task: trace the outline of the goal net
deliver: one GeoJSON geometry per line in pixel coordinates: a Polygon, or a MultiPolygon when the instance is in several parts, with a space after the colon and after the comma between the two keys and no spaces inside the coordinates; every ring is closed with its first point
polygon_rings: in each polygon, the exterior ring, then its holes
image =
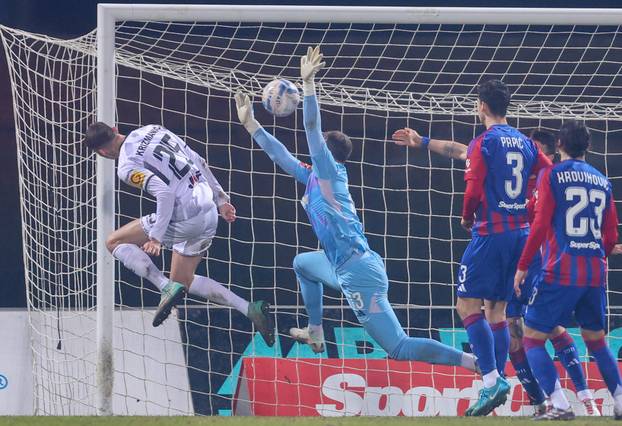
{"type": "MultiPolygon", "coordinates": [[[[208,256],[197,271],[224,283],[247,300],[268,300],[274,307],[278,336],[275,346],[270,349],[241,314],[191,297],[158,329],[150,326],[160,296],[155,287],[116,264],[114,327],[113,402],[116,414],[230,414],[242,357],[311,358],[315,355],[286,336],[290,326],[306,326],[306,316],[291,263],[295,254],[319,248],[299,201],[305,190],[273,164],[237,122],[233,96],[238,89],[252,93],[258,120],[302,160],[309,161],[301,109],[288,118],[273,118],[258,103],[263,85],[278,76],[299,83],[299,58],[309,46],[319,45],[327,63],[317,82],[324,130],[342,130],[352,138],[354,149],[348,168],[351,192],[372,248],[385,259],[390,283],[389,298],[409,335],[433,338],[468,351],[468,342],[454,310],[456,267],[470,237],[460,228],[464,165],[420,150],[407,150],[388,141],[393,131],[406,125],[432,137],[467,143],[482,130],[475,113],[477,83],[490,78],[503,79],[514,93],[508,122],[526,133],[535,128],[555,131],[565,119],[584,120],[592,131],[593,145],[588,160],[611,178],[616,198],[622,200],[622,118],[621,31],[616,25],[533,25],[329,23],[299,22],[189,22],[145,21],[137,19],[115,23],[116,123],[123,134],[146,124],[163,124],[206,158],[214,173],[231,197],[239,218],[230,226],[222,222],[208,256]]],[[[24,253],[30,317],[36,414],[94,414],[96,410],[96,160],[79,143],[88,125],[96,120],[96,32],[71,40],[61,40],[3,27],[1,31],[10,71],[17,135],[24,253]]],[[[362,330],[342,295],[325,291],[326,358],[370,360],[387,356],[362,330]]],[[[156,210],[152,198],[117,181],[114,193],[116,227],[156,210]]],[[[616,355],[622,344],[622,297],[617,284],[622,278],[620,260],[610,261],[609,311],[610,341],[616,355]]],[[[398,413],[443,414],[441,406],[414,398],[417,409],[398,413]]],[[[168,273],[171,253],[167,251],[155,262],[168,273]]],[[[461,369],[445,376],[460,391],[461,369]]],[[[504,414],[519,414],[520,400],[504,407],[504,414]]],[[[604,412],[611,412],[606,390],[598,389],[597,398],[605,398],[604,412]]],[[[376,408],[381,415],[391,400],[388,395],[376,408]]],[[[577,336],[583,360],[589,360],[577,336]]]]}

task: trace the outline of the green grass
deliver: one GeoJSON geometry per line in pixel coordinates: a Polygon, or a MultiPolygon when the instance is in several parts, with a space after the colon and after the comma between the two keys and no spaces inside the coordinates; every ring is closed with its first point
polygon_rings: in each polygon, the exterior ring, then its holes
{"type": "MultiPolygon", "coordinates": [[[[19,425],[72,426],[100,425],[129,426],[181,426],[190,425],[241,426],[378,426],[380,422],[384,426],[409,426],[413,425],[417,426],[454,425],[458,426],[481,425],[503,425],[518,426],[535,424],[528,418],[493,417],[481,418],[445,417],[426,418],[422,417],[417,418],[395,417],[391,418],[365,417],[336,418],[302,417],[230,417],[226,418],[220,417],[0,417],[0,425],[19,425]]],[[[610,418],[580,418],[568,424],[574,426],[586,426],[597,425],[615,422],[610,418]]]]}

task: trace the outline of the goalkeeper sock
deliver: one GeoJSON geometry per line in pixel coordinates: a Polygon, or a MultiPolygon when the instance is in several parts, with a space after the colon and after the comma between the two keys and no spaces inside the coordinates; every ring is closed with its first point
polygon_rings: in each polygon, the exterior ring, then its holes
{"type": "Polygon", "coordinates": [[[511,362],[516,372],[517,377],[522,385],[529,398],[531,405],[538,405],[544,402],[545,396],[542,390],[538,384],[529,365],[524,349],[521,347],[516,351],[509,354],[511,362]]]}
{"type": "Polygon", "coordinates": [[[601,339],[593,341],[585,341],[587,347],[590,353],[595,359],[602,377],[606,384],[611,394],[615,397],[618,395],[622,394],[622,381],[616,360],[606,343],[603,336],[601,339]]]}
{"type": "Polygon", "coordinates": [[[137,275],[148,280],[153,284],[161,291],[168,282],[169,281],[153,262],[148,255],[135,244],[123,243],[125,244],[119,244],[112,252],[113,257],[122,262],[125,267],[133,272],[137,275]]]}
{"type": "Polygon", "coordinates": [[[504,372],[509,350],[510,342],[510,335],[507,321],[501,321],[501,322],[490,324],[490,327],[492,331],[494,343],[495,356],[497,369],[500,375],[504,377],[504,372]]]}
{"type": "Polygon", "coordinates": [[[188,291],[190,294],[202,297],[210,301],[221,305],[228,306],[235,309],[246,316],[248,312],[249,303],[229,290],[220,283],[208,277],[197,275],[195,275],[188,291]]]}
{"type": "Polygon", "coordinates": [[[494,349],[493,336],[492,331],[489,324],[481,313],[468,316],[462,320],[468,336],[474,355],[478,358],[478,363],[483,375],[487,375],[494,370],[496,373],[496,365],[494,349]]]}
{"type": "Polygon", "coordinates": [[[575,386],[577,392],[585,391],[587,389],[587,385],[582,365],[578,357],[578,352],[573,339],[567,332],[565,332],[551,339],[557,356],[568,373],[575,386]]]}

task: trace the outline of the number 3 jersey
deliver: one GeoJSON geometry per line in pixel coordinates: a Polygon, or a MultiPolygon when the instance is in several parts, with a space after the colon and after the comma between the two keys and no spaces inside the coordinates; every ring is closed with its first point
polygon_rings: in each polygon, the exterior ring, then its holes
{"type": "Polygon", "coordinates": [[[492,126],[468,145],[465,179],[467,186],[464,199],[463,216],[466,221],[475,219],[472,230],[473,235],[484,236],[528,227],[526,203],[529,177],[551,164],[550,160],[543,154],[531,140],[513,127],[503,124],[492,126]]]}
{"type": "Polygon", "coordinates": [[[570,159],[561,162],[545,170],[539,175],[536,194],[535,217],[530,235],[518,265],[519,269],[526,270],[532,257],[544,242],[543,251],[543,282],[550,284],[599,287],[606,284],[606,257],[612,250],[618,238],[618,220],[610,182],[597,170],[583,161],[570,159]]]}
{"type": "Polygon", "coordinates": [[[183,140],[160,125],[148,125],[131,132],[125,139],[121,147],[118,163],[117,176],[127,184],[144,190],[156,197],[157,203],[156,220],[148,236],[161,242],[169,223],[183,221],[205,213],[228,201],[228,197],[209,169],[204,159],[186,145],[183,140]]]}

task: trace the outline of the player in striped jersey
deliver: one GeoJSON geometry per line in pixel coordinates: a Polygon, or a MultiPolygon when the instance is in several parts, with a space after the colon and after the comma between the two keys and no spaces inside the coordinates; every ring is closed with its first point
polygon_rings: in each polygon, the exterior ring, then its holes
{"type": "MultiPolygon", "coordinates": [[[[535,417],[543,414],[549,407],[544,394],[537,382],[527,361],[522,341],[524,325],[523,320],[527,304],[541,272],[542,265],[540,256],[535,256],[529,268],[529,273],[522,287],[522,292],[520,297],[514,294],[506,309],[507,322],[511,338],[510,342],[509,357],[517,376],[535,409],[535,417]]],[[[552,342],[557,356],[564,366],[572,380],[579,399],[585,407],[585,414],[589,416],[599,416],[600,414],[592,393],[588,387],[575,343],[564,327],[558,325],[552,334],[552,342]]],[[[447,158],[466,161],[467,151],[467,145],[452,141],[434,139],[430,139],[427,145],[429,150],[447,158]]],[[[530,138],[551,161],[555,160],[556,146],[555,136],[548,131],[537,129],[530,133],[530,138]]],[[[417,148],[423,147],[422,138],[417,132],[408,128],[395,131],[393,138],[397,144],[417,148]]],[[[527,208],[530,222],[532,222],[535,202],[533,195],[537,176],[533,175],[529,177],[527,208]]]]}
{"type": "MultiPolygon", "coordinates": [[[[527,237],[529,227],[526,206],[528,177],[551,164],[549,160],[530,139],[508,124],[505,117],[510,101],[510,93],[504,83],[498,80],[491,80],[480,85],[478,89],[478,113],[480,120],[486,127],[486,131],[472,141],[467,148],[465,177],[466,185],[462,217],[462,227],[472,232],[472,239],[463,256],[458,274],[458,292],[457,310],[464,323],[473,351],[477,357],[483,375],[484,385],[477,403],[467,410],[466,415],[484,416],[506,401],[510,386],[503,376],[503,371],[509,352],[510,338],[505,311],[507,303],[512,299],[512,276],[519,256],[527,237]],[[484,306],[485,318],[481,311],[484,306]]],[[[446,155],[454,158],[459,156],[459,144],[451,142],[445,145],[446,155]]],[[[408,135],[408,129],[394,133],[394,140],[404,140],[408,135]]],[[[430,146],[430,138],[424,137],[422,141],[423,145],[430,146]]]]}
{"type": "Polygon", "coordinates": [[[605,342],[606,258],[616,248],[618,219],[610,183],[602,174],[584,161],[590,142],[590,133],[584,125],[576,121],[568,121],[560,128],[558,145],[561,156],[561,162],[543,171],[538,178],[535,212],[533,227],[520,259],[514,281],[515,292],[519,295],[530,263],[543,243],[543,273],[527,311],[524,344],[531,367],[542,388],[551,399],[554,408],[537,419],[573,419],[574,415],[559,383],[559,378],[552,360],[543,346],[556,327],[568,323],[573,315],[580,326],[586,345],[595,359],[615,402],[614,410],[616,419],[622,419],[622,381],[616,360],[605,342]]]}
{"type": "Polygon", "coordinates": [[[161,300],[153,320],[153,326],[159,326],[168,316],[173,306],[182,300],[185,292],[234,308],[250,319],[256,326],[270,347],[274,344],[274,325],[269,313],[269,305],[263,301],[249,302],[241,298],[216,281],[204,276],[195,275],[196,268],[210,246],[218,225],[218,215],[231,224],[235,219],[235,208],[230,204],[228,196],[209,169],[206,161],[175,134],[160,125],[148,125],[134,130],[126,136],[102,122],[90,125],[84,139],[85,146],[105,158],[118,159],[117,176],[129,185],[145,191],[156,199],[156,212],[136,219],[116,230],[107,239],[106,244],[109,251],[131,271],[155,285],[161,292],[161,300]],[[166,278],[148,256],[159,256],[162,245],[172,248],[172,254],[170,278],[166,278]]]}

